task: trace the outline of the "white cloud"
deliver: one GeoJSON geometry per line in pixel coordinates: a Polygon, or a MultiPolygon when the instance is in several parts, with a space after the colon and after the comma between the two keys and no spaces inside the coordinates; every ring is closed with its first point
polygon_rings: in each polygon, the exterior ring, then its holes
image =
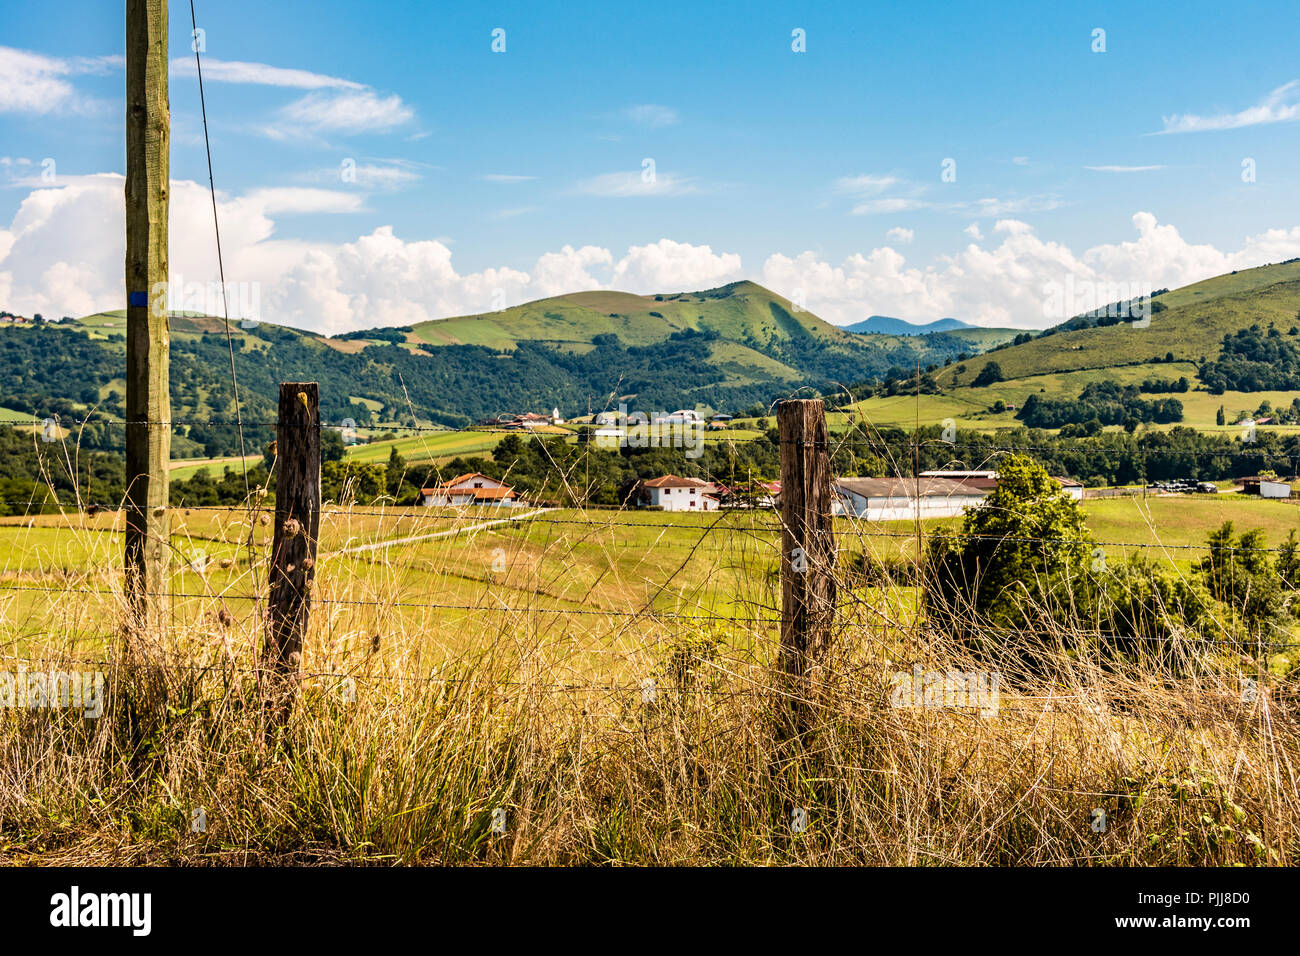
{"type": "Polygon", "coordinates": [[[539,258],[532,274],[537,293],[544,297],[576,291],[586,291],[601,288],[604,284],[589,271],[596,266],[612,267],[613,257],[609,249],[588,245],[575,250],[572,246],[566,245],[557,253],[546,253],[539,258]]]}
{"type": "Polygon", "coordinates": [[[413,111],[397,94],[381,95],[369,90],[332,94],[318,92],[310,93],[280,110],[280,117],[290,125],[318,132],[354,133],[365,132],[385,132],[408,122],[415,116],[413,111]]]}
{"type": "MultiPolygon", "coordinates": [[[[228,280],[259,284],[262,316],[272,321],[330,332],[476,313],[564,292],[610,287],[641,293],[698,290],[749,276],[787,297],[800,288],[809,310],[841,325],[877,312],[922,320],[952,315],[978,324],[1043,328],[1046,283],[1133,283],[1146,288],[1175,287],[1230,271],[1300,256],[1300,227],[1272,229],[1246,238],[1235,252],[1187,242],[1175,228],[1142,211],[1132,216],[1132,238],[1079,251],[1038,236],[1026,222],[1006,216],[995,221],[990,249],[974,244],[925,264],[910,264],[901,252],[885,246],[828,263],[811,250],[792,257],[779,252],[746,270],[738,254],[666,238],[629,248],[620,258],[604,247],[567,245],[539,256],[531,268],[489,267],[469,273],[456,270],[448,239],[402,239],[387,225],[343,243],[279,238],[275,217],[287,214],[341,214],[359,211],[365,194],[329,189],[273,188],[217,197],[228,280]]],[[[122,306],[123,180],[116,174],[61,178],[62,186],[32,189],[0,233],[0,306],[23,313],[80,314],[122,306]]],[[[216,279],[210,198],[206,187],[190,181],[172,181],[171,260],[174,281],[207,283],[216,279]]]]}
{"type": "Polygon", "coordinates": [[[666,173],[658,173],[649,178],[639,171],[627,171],[602,174],[583,181],[578,186],[578,191],[590,195],[613,198],[648,196],[674,196],[698,192],[697,188],[691,181],[666,173]]]}
{"type": "Polygon", "coordinates": [[[1300,80],[1293,80],[1270,92],[1259,104],[1238,112],[1204,116],[1188,113],[1162,117],[1164,127],[1159,133],[1176,133],[1231,129],[1300,119],[1300,102],[1295,101],[1300,94],[1300,80]]]}
{"type": "Polygon", "coordinates": [[[1168,167],[1165,165],[1144,165],[1136,166],[1114,165],[1099,165],[1095,166],[1084,166],[1085,169],[1092,171],[1119,173],[1129,173],[1161,170],[1168,167]]]}
{"type": "Polygon", "coordinates": [[[363,197],[360,193],[298,187],[277,187],[251,191],[238,202],[250,204],[264,215],[271,215],[283,213],[350,213],[360,211],[365,207],[363,197]]]}
{"type": "Polygon", "coordinates": [[[41,115],[61,112],[84,113],[95,107],[94,102],[81,96],[76,89],[65,77],[78,74],[101,73],[122,62],[120,57],[102,57],[56,58],[0,45],[0,112],[21,112],[41,115]]]}
{"type": "MultiPolygon", "coordinates": [[[[973,245],[924,267],[908,266],[902,255],[888,247],[850,256],[836,266],[807,251],[793,258],[778,253],[766,259],[759,281],[788,296],[795,289],[803,289],[807,308],[830,321],[845,324],[876,314],[897,315],[917,321],[953,316],[982,325],[1041,328],[1051,323],[1044,313],[1047,283],[1133,284],[1147,290],[1177,287],[1231,271],[1300,256],[1300,227],[1270,230],[1247,239],[1235,253],[1186,242],[1173,225],[1159,224],[1152,214],[1140,211],[1131,218],[1138,237],[1132,241],[1097,245],[1078,254],[1062,244],[1041,239],[1022,221],[1002,218],[993,227],[1003,238],[995,248],[986,249],[973,245]]],[[[977,223],[966,230],[979,239],[977,223]]]]}
{"type": "Polygon", "coordinates": [[[976,241],[982,240],[983,238],[978,222],[972,222],[962,231],[976,241]]]}
{"type": "Polygon", "coordinates": [[[715,254],[709,245],[700,246],[677,242],[666,238],[652,244],[631,247],[627,255],[615,265],[611,283],[614,288],[640,292],[658,292],[691,291],[714,286],[742,278],[740,256],[736,254],[715,254]]]}
{"type": "Polygon", "coordinates": [[[871,194],[881,192],[890,187],[900,184],[901,180],[896,177],[888,175],[863,174],[858,176],[842,177],[836,181],[836,188],[842,192],[861,194],[871,194]]]}
{"type": "MultiPolygon", "coordinates": [[[[202,61],[203,80],[243,84],[253,84],[313,90],[324,89],[343,89],[360,90],[365,89],[365,85],[344,79],[299,69],[285,68],[254,62],[228,61],[206,57],[202,61]]],[[[195,58],[182,56],[171,59],[170,72],[175,75],[197,76],[195,58]]]]}
{"type": "Polygon", "coordinates": [[[922,208],[929,208],[929,204],[916,199],[901,197],[889,197],[864,201],[854,206],[851,211],[853,215],[890,214],[922,208]]]}
{"type": "Polygon", "coordinates": [[[416,170],[416,164],[403,160],[385,160],[369,163],[346,159],[338,166],[321,168],[300,175],[299,179],[307,182],[336,184],[364,189],[383,191],[396,190],[420,180],[422,176],[416,170]]]}
{"type": "Polygon", "coordinates": [[[886,232],[886,237],[906,244],[913,241],[915,234],[913,230],[903,227],[893,227],[886,232]]]}
{"type": "Polygon", "coordinates": [[[1030,163],[1029,158],[1025,156],[1014,156],[1011,161],[1014,165],[1021,166],[1028,166],[1030,163]]]}
{"type": "Polygon", "coordinates": [[[637,124],[651,128],[658,128],[675,125],[680,121],[677,112],[670,107],[653,104],[642,104],[628,107],[625,111],[625,115],[637,124]]]}
{"type": "Polygon", "coordinates": [[[484,181],[506,184],[514,184],[534,180],[536,176],[526,175],[500,174],[483,174],[479,178],[484,181]]]}

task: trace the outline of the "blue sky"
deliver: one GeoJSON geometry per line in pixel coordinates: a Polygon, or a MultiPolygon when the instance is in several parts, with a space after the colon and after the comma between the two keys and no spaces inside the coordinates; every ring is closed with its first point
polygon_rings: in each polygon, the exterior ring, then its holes
{"type": "MultiPolygon", "coordinates": [[[[238,277],[263,285],[262,307],[300,323],[334,329],[487,309],[493,291],[515,302],[577,286],[613,285],[641,292],[701,287],[744,276],[807,299],[808,307],[840,323],[880,312],[923,321],[948,313],[982,322],[1042,327],[1043,284],[1066,277],[1165,285],[1300,253],[1296,158],[1300,148],[1300,61],[1275,5],[1099,4],[464,3],[198,0],[216,177],[238,277]],[[495,28],[505,29],[505,53],[492,52],[495,28]],[[805,31],[806,52],[792,51],[794,29],[805,31]],[[1105,52],[1093,52],[1095,29],[1105,30],[1105,52]],[[350,183],[339,172],[349,160],[360,172],[350,183]],[[1243,161],[1253,160],[1254,181],[1243,181],[1243,161]]],[[[123,169],[121,4],[65,0],[57,8],[5,1],[0,100],[0,289],[15,308],[79,310],[114,295],[114,275],[68,226],[79,217],[111,220],[105,198],[123,169]],[[56,178],[39,179],[44,159],[55,160],[56,178]]],[[[173,180],[206,185],[196,83],[188,61],[172,71],[173,180]]],[[[192,279],[216,272],[197,213],[173,239],[173,258],[192,279]]],[[[172,3],[172,57],[191,58],[188,4],[172,3]]],[[[178,186],[177,204],[199,198],[178,186]]]]}

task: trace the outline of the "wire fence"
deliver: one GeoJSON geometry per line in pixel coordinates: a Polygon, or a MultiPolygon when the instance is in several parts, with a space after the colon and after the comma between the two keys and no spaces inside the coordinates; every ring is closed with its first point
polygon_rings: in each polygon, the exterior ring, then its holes
{"type": "MultiPolygon", "coordinates": [[[[625,509],[609,512],[588,510],[579,500],[568,507],[510,516],[505,509],[438,507],[417,504],[323,505],[322,521],[377,518],[405,527],[450,523],[450,528],[429,534],[472,538],[490,524],[492,534],[504,540],[519,530],[572,528],[585,530],[590,547],[686,551],[683,567],[695,556],[748,547],[747,559],[755,560],[754,548],[769,552],[769,568],[774,571],[782,526],[778,512],[762,508],[728,509],[683,521],[665,511],[663,520],[646,520],[653,513],[625,509]],[[629,531],[646,529],[661,533],[651,544],[616,541],[629,531]],[[696,540],[678,542],[671,535],[689,532],[696,540]],[[710,547],[718,535],[725,536],[721,549],[710,547]]],[[[698,625],[717,624],[772,631],[781,625],[781,612],[774,602],[750,607],[745,614],[717,613],[715,609],[669,610],[652,607],[593,607],[565,599],[553,599],[554,606],[503,601],[493,593],[489,602],[406,599],[401,593],[372,597],[345,597],[319,593],[312,598],[318,606],[521,616],[529,615],[698,625]]],[[[830,436],[828,442],[792,442],[769,436],[713,436],[709,440],[821,446],[828,451],[845,446],[912,449],[933,445],[1001,451],[1045,450],[1043,446],[913,438],[902,442],[830,436]]],[[[1189,553],[1295,555],[1292,547],[1136,540],[1087,540],[1091,548],[1189,553]]],[[[196,529],[185,529],[190,543],[212,541],[257,549],[252,537],[257,521],[269,518],[268,500],[254,495],[242,504],[180,504],[169,509],[177,514],[212,512],[243,516],[250,536],[238,541],[208,538],[196,529]]],[[[918,519],[909,531],[841,513],[837,528],[841,543],[858,544],[876,539],[921,544],[933,533],[918,519]]],[[[69,419],[33,414],[32,418],[0,420],[0,425],[56,424],[62,427],[92,424],[165,426],[222,425],[256,428],[278,428],[278,421],[216,421],[196,419],[133,422],[95,417],[69,419]]],[[[120,598],[120,590],[64,580],[55,585],[6,578],[23,572],[1,572],[0,592],[66,596],[71,592],[107,598],[120,598]]],[[[55,499],[0,500],[0,506],[30,509],[56,508],[57,512],[20,516],[29,519],[122,512],[122,507],[55,499]]],[[[171,600],[262,602],[265,595],[241,592],[234,586],[207,588],[197,590],[178,588],[143,595],[171,600]]],[[[996,545],[1028,544],[1044,547],[1077,547],[1079,543],[1052,536],[986,535],[946,526],[941,533],[955,540],[984,540],[996,545]]],[[[450,434],[522,434],[537,438],[574,439],[573,428],[544,434],[536,430],[482,426],[459,428],[413,424],[393,430],[450,434]]],[[[834,608],[845,615],[865,606],[862,581],[832,567],[839,592],[850,596],[834,608]]],[[[420,542],[379,537],[349,542],[325,558],[372,548],[399,547],[420,542]]],[[[1185,645],[1184,637],[1125,635],[1081,632],[1095,639],[1185,645]]],[[[1239,639],[1197,637],[1201,644],[1242,647],[1239,639]]],[[[1300,646],[1300,641],[1264,641],[1269,652],[1300,646]]],[[[1051,633],[1020,630],[1018,636],[1051,637],[1051,633]]],[[[1208,457],[1223,457],[1223,451],[1206,451],[1208,457]]],[[[672,593],[667,596],[680,602],[683,595],[672,593]]]]}

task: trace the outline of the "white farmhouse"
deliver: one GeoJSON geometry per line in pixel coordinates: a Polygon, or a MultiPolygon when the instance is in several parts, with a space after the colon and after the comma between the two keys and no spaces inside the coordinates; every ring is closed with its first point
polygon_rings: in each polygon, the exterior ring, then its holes
{"type": "Polygon", "coordinates": [[[513,507],[522,503],[512,487],[500,481],[479,473],[469,473],[433,487],[421,489],[424,507],[458,507],[470,505],[479,505],[503,507],[513,507]]]}
{"type": "Polygon", "coordinates": [[[671,474],[642,482],[639,490],[641,503],[668,511],[711,511],[718,509],[717,485],[699,479],[679,477],[671,474]]]}

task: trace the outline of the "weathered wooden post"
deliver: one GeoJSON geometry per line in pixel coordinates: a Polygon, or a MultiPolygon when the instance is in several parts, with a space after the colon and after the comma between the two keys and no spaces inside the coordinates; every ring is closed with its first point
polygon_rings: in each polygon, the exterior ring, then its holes
{"type": "Polygon", "coordinates": [[[126,423],[125,577],[132,627],[143,627],[161,622],[166,604],[169,547],[168,488],[170,441],[168,278],[169,161],[168,36],[168,0],[128,0],[126,7],[126,241],[125,280],[127,296],[126,339],[126,423]]]}
{"type": "Polygon", "coordinates": [[[267,677],[269,736],[285,723],[291,709],[298,681],[303,637],[308,622],[315,567],[320,517],[320,484],[321,452],[318,384],[314,383],[282,383],[280,387],[277,435],[276,496],[272,554],[268,578],[268,627],[263,655],[267,677]]]}
{"type": "Polygon", "coordinates": [[[812,673],[830,646],[834,617],[836,593],[834,570],[836,548],[833,527],[833,495],[824,402],[820,400],[788,400],[777,406],[781,469],[782,550],[780,572],[782,586],[781,667],[787,678],[796,733],[807,729],[815,687],[812,673]]]}

